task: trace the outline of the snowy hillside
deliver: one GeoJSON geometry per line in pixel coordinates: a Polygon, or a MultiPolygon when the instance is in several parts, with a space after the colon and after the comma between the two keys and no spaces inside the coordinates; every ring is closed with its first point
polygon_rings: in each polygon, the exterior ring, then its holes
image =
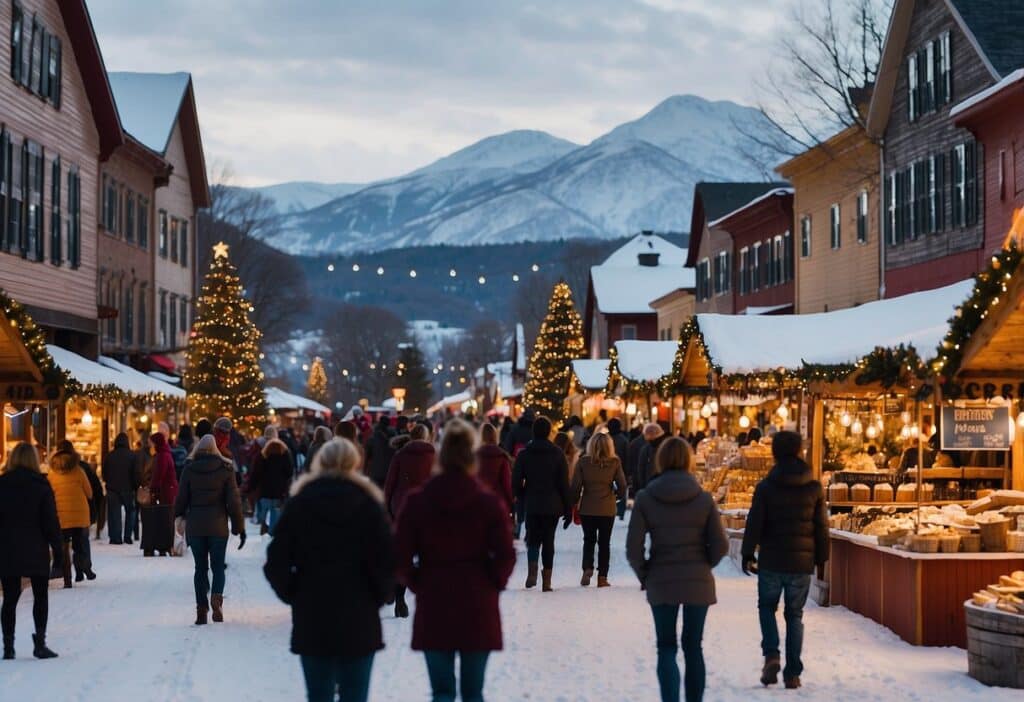
{"type": "Polygon", "coordinates": [[[251,189],[274,201],[278,214],[290,214],[304,211],[315,208],[332,200],[360,190],[364,186],[359,184],[339,183],[330,184],[305,181],[293,181],[251,189]]]}
{"type": "Polygon", "coordinates": [[[644,229],[680,231],[688,229],[694,185],[700,180],[760,180],[766,176],[759,164],[772,163],[774,157],[757,148],[745,135],[769,129],[758,111],[728,102],[710,102],[692,95],[668,98],[639,119],[620,126],[583,148],[539,131],[516,131],[490,137],[402,177],[379,182],[282,219],[282,231],[269,243],[285,252],[307,254],[338,253],[435,244],[463,245],[525,241],[552,241],[569,238],[616,238],[644,229]]]}

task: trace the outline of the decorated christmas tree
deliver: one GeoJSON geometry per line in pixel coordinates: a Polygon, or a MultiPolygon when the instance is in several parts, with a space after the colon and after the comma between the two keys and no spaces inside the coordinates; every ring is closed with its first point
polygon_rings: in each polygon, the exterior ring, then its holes
{"type": "Polygon", "coordinates": [[[214,257],[202,286],[187,350],[187,367],[184,380],[193,419],[228,416],[243,428],[257,427],[266,420],[267,410],[264,388],[264,375],[259,365],[261,333],[250,320],[251,304],[245,299],[237,270],[228,258],[228,245],[221,243],[214,247],[214,257]]]}
{"type": "Polygon", "coordinates": [[[548,312],[540,328],[528,366],[528,375],[524,390],[524,405],[555,420],[561,420],[563,416],[563,404],[568,391],[572,360],[584,357],[584,345],[581,318],[574,306],[571,288],[563,281],[555,285],[548,306],[548,312]]]}
{"type": "Polygon", "coordinates": [[[396,387],[405,388],[404,405],[404,411],[417,413],[425,411],[430,404],[432,392],[432,382],[421,351],[415,344],[409,343],[401,345],[394,381],[396,387]]]}
{"type": "Polygon", "coordinates": [[[307,383],[307,394],[308,398],[322,404],[326,404],[328,399],[327,384],[327,377],[321,357],[315,357],[309,371],[307,383]]]}

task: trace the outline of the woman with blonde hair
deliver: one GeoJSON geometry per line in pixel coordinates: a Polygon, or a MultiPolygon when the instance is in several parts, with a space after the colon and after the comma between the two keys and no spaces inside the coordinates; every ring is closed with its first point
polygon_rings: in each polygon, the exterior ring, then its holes
{"type": "Polygon", "coordinates": [[[411,648],[424,652],[434,700],[455,700],[457,689],[455,667],[456,654],[460,660],[459,688],[465,701],[483,701],[484,674],[490,652],[503,649],[499,594],[505,587],[515,564],[511,527],[503,501],[475,478],[476,430],[461,419],[447,423],[439,455],[440,473],[407,498],[399,519],[396,535],[399,579],[417,595],[411,648]]]}
{"type": "Polygon", "coordinates": [[[348,439],[334,438],[324,443],[315,456],[311,470],[294,482],[269,547],[264,572],[276,595],[292,608],[291,651],[300,656],[310,702],[334,701],[336,693],[344,701],[363,702],[367,701],[374,654],[384,647],[379,611],[382,606],[393,601],[395,592],[393,540],[380,489],[360,473],[361,451],[348,439]]]}
{"type": "Polygon", "coordinates": [[[41,474],[36,450],[32,445],[22,442],[13,447],[0,476],[0,583],[3,593],[3,603],[0,612],[3,640],[3,660],[15,659],[14,641],[17,604],[21,596],[21,578],[30,578],[33,597],[33,614],[35,629],[33,655],[37,658],[52,658],[57,656],[45,643],[48,614],[48,583],[51,551],[54,567],[60,568],[63,556],[62,538],[53,491],[46,477],[41,474]]]}
{"type": "Polygon", "coordinates": [[[587,453],[580,459],[573,477],[570,493],[573,504],[577,504],[584,534],[581,586],[588,587],[593,576],[595,544],[598,550],[598,587],[609,587],[608,576],[610,561],[610,540],[616,514],[617,501],[626,499],[627,484],[621,461],[615,454],[613,440],[607,433],[599,432],[593,435],[587,447],[587,453]]]}
{"type": "Polygon", "coordinates": [[[223,622],[223,595],[225,587],[226,552],[228,540],[228,524],[230,519],[233,534],[239,537],[239,550],[244,546],[246,539],[244,518],[232,461],[223,456],[212,433],[204,436],[195,444],[192,455],[184,470],[174,505],[174,516],[185,520],[185,534],[195,562],[194,583],[197,611],[196,625],[206,625],[208,611],[212,605],[214,622],[223,622]],[[212,586],[208,577],[212,570],[212,586]]]}
{"type": "Polygon", "coordinates": [[[657,674],[663,702],[679,701],[680,675],[677,663],[677,623],[680,607],[683,611],[681,641],[685,662],[685,700],[692,702],[702,700],[705,684],[705,666],[702,649],[703,630],[709,606],[716,603],[715,582],[712,569],[728,552],[728,543],[715,502],[692,474],[693,455],[686,441],[678,437],[669,437],[662,442],[655,457],[655,466],[658,477],[637,494],[628,529],[626,550],[629,562],[646,591],[654,619],[657,645],[657,674]],[[645,550],[648,534],[650,538],[650,550],[645,550]]]}

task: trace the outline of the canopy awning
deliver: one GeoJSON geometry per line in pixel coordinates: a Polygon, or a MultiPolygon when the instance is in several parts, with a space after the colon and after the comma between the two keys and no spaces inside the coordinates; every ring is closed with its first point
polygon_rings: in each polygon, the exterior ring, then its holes
{"type": "Polygon", "coordinates": [[[147,358],[155,366],[169,373],[175,373],[178,365],[164,354],[153,354],[149,354],[147,358]]]}
{"type": "Polygon", "coordinates": [[[265,388],[265,395],[268,406],[276,411],[281,410],[307,410],[322,414],[328,415],[332,412],[329,408],[308,398],[287,392],[279,388],[269,386],[265,388]]]}
{"type": "Polygon", "coordinates": [[[607,386],[609,371],[609,359],[578,359],[572,361],[572,370],[578,383],[583,389],[594,391],[603,389],[607,386]]]}
{"type": "Polygon", "coordinates": [[[128,378],[124,374],[59,346],[47,345],[47,350],[58,367],[66,372],[87,390],[112,387],[126,393],[132,392],[132,388],[128,378]]]}
{"type": "Polygon", "coordinates": [[[453,395],[444,397],[438,402],[433,405],[427,410],[427,414],[432,414],[447,407],[459,406],[473,398],[468,390],[457,393],[453,395]]]}
{"type": "Polygon", "coordinates": [[[130,390],[125,391],[135,395],[161,395],[168,398],[184,400],[186,396],[185,390],[154,378],[127,365],[105,356],[100,356],[98,360],[99,364],[123,374],[130,390]]]}
{"type": "Polygon", "coordinates": [[[656,382],[671,373],[679,342],[671,341],[620,340],[615,343],[618,373],[628,380],[635,382],[656,382]]]}

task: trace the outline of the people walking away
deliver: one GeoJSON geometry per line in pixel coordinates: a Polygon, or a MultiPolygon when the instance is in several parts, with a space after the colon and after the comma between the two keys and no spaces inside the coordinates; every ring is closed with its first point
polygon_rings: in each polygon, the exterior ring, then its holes
{"type": "Polygon", "coordinates": [[[476,457],[478,470],[477,477],[484,485],[488,487],[502,500],[506,514],[511,514],[514,501],[511,479],[512,462],[510,457],[498,444],[498,430],[491,423],[485,423],[480,429],[480,445],[477,450],[476,457]]]}
{"type": "MultiPolygon", "coordinates": [[[[409,434],[396,436],[392,441],[392,447],[396,449],[387,476],[384,489],[385,504],[392,519],[396,523],[409,494],[423,485],[430,479],[435,462],[435,449],[430,440],[430,427],[425,424],[415,424],[409,434]]],[[[406,587],[400,583],[396,586],[395,609],[395,617],[404,618],[409,617],[409,609],[405,599],[406,587]]]]}
{"type": "Polygon", "coordinates": [[[183,447],[187,455],[191,454],[195,444],[196,439],[195,439],[192,426],[190,424],[184,423],[179,426],[177,437],[177,445],[183,447]]]}
{"type": "Polygon", "coordinates": [[[256,500],[256,513],[261,535],[269,533],[272,537],[284,502],[288,495],[290,485],[295,472],[292,456],[284,442],[276,437],[266,441],[262,451],[255,461],[248,484],[250,498],[256,500]]]}
{"type": "Polygon", "coordinates": [[[786,688],[795,689],[801,687],[803,628],[802,617],[815,567],[822,568],[829,558],[829,524],[823,489],[802,458],[802,437],[793,431],[780,431],[774,437],[771,445],[775,464],[766,478],[756,486],[747,520],[741,552],[744,574],[756,573],[758,578],[758,605],[764,662],[760,683],[766,686],[777,683],[781,666],[779,634],[776,613],[781,596],[784,604],[786,662],[781,670],[786,688]]]}
{"type": "Polygon", "coordinates": [[[194,583],[197,612],[196,625],[205,625],[211,606],[213,622],[223,622],[223,595],[225,587],[225,565],[229,520],[232,534],[239,536],[239,550],[246,542],[244,519],[238,487],[234,477],[234,466],[220,452],[212,435],[206,435],[197,442],[184,472],[174,505],[174,516],[184,520],[186,538],[195,560],[194,583]],[[208,576],[212,570],[212,586],[208,576]]]}
{"type": "Polygon", "coordinates": [[[233,424],[230,418],[222,416],[217,419],[214,423],[212,429],[218,448],[223,456],[234,461],[236,457],[232,449],[232,436],[233,424]]]}
{"type": "Polygon", "coordinates": [[[571,482],[580,453],[570,435],[564,432],[558,432],[553,442],[565,454],[568,470],[569,479],[571,482]]]}
{"type": "Polygon", "coordinates": [[[65,588],[72,588],[71,574],[73,564],[76,583],[86,579],[92,580],[97,577],[93,571],[88,549],[88,534],[90,523],[90,501],[92,497],[92,488],[86,475],[79,465],[78,455],[74,452],[58,451],[50,458],[50,470],[47,476],[55,498],[58,519],[62,533],[63,545],[62,571],[65,588]]]}
{"type": "Polygon", "coordinates": [[[516,424],[510,416],[505,416],[501,424],[499,436],[499,446],[504,447],[507,438],[516,424]]]}
{"type": "MultiPolygon", "coordinates": [[[[102,483],[94,468],[78,454],[71,440],[64,439],[57,443],[57,451],[71,453],[76,455],[79,467],[83,470],[89,482],[92,493],[89,504],[90,525],[97,525],[97,540],[106,523],[106,501],[102,483]]],[[[86,540],[84,544],[87,556],[91,562],[91,547],[87,528],[86,540]]]]}
{"type": "Polygon", "coordinates": [[[346,702],[367,702],[374,654],[384,648],[379,608],[393,599],[395,560],[393,537],[379,488],[359,472],[361,454],[354,442],[335,437],[319,449],[309,472],[296,480],[277,526],[277,535],[268,548],[264,573],[277,596],[292,608],[291,652],[300,656],[310,702],[333,702],[337,696],[346,702]]]}
{"type": "Polygon", "coordinates": [[[33,655],[37,658],[53,658],[58,655],[46,646],[46,633],[48,617],[48,583],[51,570],[51,551],[54,570],[63,571],[63,542],[53,491],[49,482],[41,473],[36,448],[23,441],[12,448],[0,476],[0,584],[3,594],[3,602],[0,608],[4,660],[14,660],[16,609],[22,590],[22,577],[30,580],[33,598],[33,616],[35,628],[33,655]]]}
{"type": "Polygon", "coordinates": [[[642,435],[645,442],[642,447],[638,456],[636,490],[644,489],[648,483],[657,473],[655,461],[658,449],[661,443],[665,440],[666,436],[663,428],[658,423],[649,423],[643,427],[642,435]]]}
{"type": "Polygon", "coordinates": [[[575,445],[578,452],[582,452],[586,445],[584,436],[586,432],[582,421],[580,417],[576,415],[571,415],[563,424],[561,431],[570,435],[573,443],[575,445]]]}
{"type": "Polygon", "coordinates": [[[176,479],[180,482],[181,476],[189,455],[189,451],[177,441],[168,441],[170,447],[172,459],[174,464],[176,479]]]}
{"type": "Polygon", "coordinates": [[[657,672],[662,702],[677,702],[680,698],[680,674],[676,660],[679,640],[682,646],[685,665],[684,689],[686,702],[697,702],[703,699],[706,673],[702,647],[703,630],[709,606],[716,603],[715,581],[711,570],[728,554],[728,542],[714,498],[703,489],[692,473],[694,462],[692,451],[684,439],[671,436],[660,445],[655,462],[659,476],[637,494],[627,532],[626,556],[646,593],[653,615],[657,644],[657,672]],[[682,633],[678,635],[677,624],[680,607],[682,611],[682,633]],[[650,540],[649,550],[645,550],[648,536],[650,540]]]}
{"type": "Polygon", "coordinates": [[[516,423],[511,429],[502,444],[502,446],[509,455],[515,458],[522,449],[533,440],[533,426],[535,419],[535,412],[528,407],[522,414],[516,423]]]}
{"type": "Polygon", "coordinates": [[[482,702],[486,663],[490,652],[503,649],[499,596],[514,569],[515,558],[510,525],[500,498],[475,479],[475,428],[460,419],[447,423],[439,455],[440,474],[409,495],[399,516],[396,534],[398,577],[417,597],[413,626],[412,649],[424,652],[434,701],[455,701],[457,691],[455,665],[457,655],[460,665],[458,689],[464,702],[482,702]]]}
{"type": "Polygon", "coordinates": [[[634,428],[630,434],[636,434],[630,440],[628,445],[627,456],[624,466],[624,471],[632,489],[634,496],[639,489],[639,464],[640,456],[647,443],[644,438],[642,430],[634,428]]]}
{"type": "Polygon", "coordinates": [[[594,574],[594,553],[596,544],[598,552],[598,587],[609,587],[608,577],[610,561],[610,540],[616,514],[617,500],[625,500],[627,487],[621,461],[615,454],[611,437],[604,433],[595,433],[591,439],[585,455],[579,460],[571,483],[570,496],[573,504],[577,504],[584,535],[581,586],[588,587],[594,574]]]}
{"type": "Polygon", "coordinates": [[[627,462],[629,450],[629,439],[622,429],[621,419],[614,417],[607,422],[607,432],[613,443],[614,453],[619,459],[623,466],[624,473],[627,462]]]}
{"type": "Polygon", "coordinates": [[[564,519],[566,529],[571,521],[571,502],[569,494],[568,467],[564,452],[550,441],[551,423],[546,417],[538,417],[532,424],[533,439],[519,454],[515,461],[512,481],[518,500],[525,500],[526,537],[528,554],[528,573],[525,586],[530,589],[537,584],[538,562],[542,559],[542,590],[547,592],[552,590],[551,580],[553,567],[555,534],[560,517],[564,519]]]}
{"type": "Polygon", "coordinates": [[[332,433],[329,427],[321,425],[315,429],[310,445],[306,453],[304,468],[307,473],[310,470],[317,452],[325,444],[332,439],[332,433]]]}
{"type": "Polygon", "coordinates": [[[136,494],[141,483],[141,467],[135,452],[130,449],[128,435],[122,432],[115,437],[113,451],[107,455],[103,462],[102,472],[107,494],[108,518],[108,532],[110,544],[131,544],[136,514],[136,494]]]}
{"type": "Polygon", "coordinates": [[[209,419],[203,418],[195,423],[194,434],[194,439],[197,441],[207,434],[213,434],[213,426],[209,419]]]}
{"type": "Polygon", "coordinates": [[[367,444],[366,453],[366,464],[369,476],[377,486],[383,488],[394,452],[390,444],[391,440],[395,435],[390,426],[390,419],[385,415],[381,415],[367,444]]]}
{"type": "Polygon", "coordinates": [[[151,557],[158,552],[162,557],[167,555],[172,551],[174,541],[173,510],[178,489],[178,484],[170,449],[163,434],[158,432],[151,435],[149,440],[153,450],[152,465],[149,487],[152,504],[142,507],[142,549],[145,557],[151,557]]]}

